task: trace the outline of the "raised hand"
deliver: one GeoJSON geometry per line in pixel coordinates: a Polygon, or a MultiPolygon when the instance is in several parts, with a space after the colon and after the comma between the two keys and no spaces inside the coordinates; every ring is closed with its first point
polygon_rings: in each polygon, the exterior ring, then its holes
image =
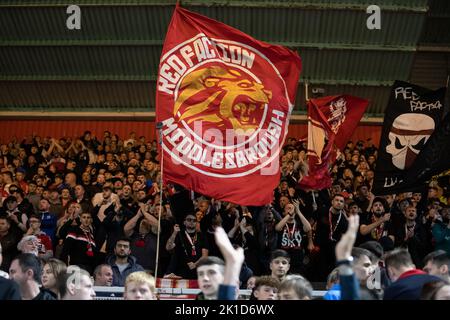
{"type": "Polygon", "coordinates": [[[342,236],[340,240],[337,244],[335,250],[336,260],[344,260],[350,258],[352,249],[355,242],[359,226],[359,215],[355,215],[348,218],[348,228],[346,232],[342,236]]]}
{"type": "Polygon", "coordinates": [[[385,222],[389,221],[391,217],[391,214],[389,213],[385,213],[381,219],[385,222]]]}
{"type": "Polygon", "coordinates": [[[244,253],[242,248],[234,249],[231,243],[227,234],[222,227],[217,227],[215,230],[215,239],[216,243],[220,250],[225,260],[226,264],[231,264],[235,266],[239,265],[239,271],[244,261],[244,253]]]}

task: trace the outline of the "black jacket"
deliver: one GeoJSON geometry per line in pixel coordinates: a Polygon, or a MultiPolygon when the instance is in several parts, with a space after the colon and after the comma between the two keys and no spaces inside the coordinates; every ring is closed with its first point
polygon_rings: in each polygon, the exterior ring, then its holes
{"type": "Polygon", "coordinates": [[[53,294],[52,294],[46,290],[41,290],[39,294],[31,300],[56,300],[53,294]]]}
{"type": "Polygon", "coordinates": [[[0,301],[3,300],[21,300],[19,285],[14,281],[4,278],[0,276],[0,301]]]}

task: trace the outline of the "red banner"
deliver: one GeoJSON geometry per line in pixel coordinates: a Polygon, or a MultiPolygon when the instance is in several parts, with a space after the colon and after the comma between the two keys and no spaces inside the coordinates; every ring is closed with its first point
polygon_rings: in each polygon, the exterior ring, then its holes
{"type": "Polygon", "coordinates": [[[273,190],[279,182],[278,154],[287,133],[288,119],[294,104],[301,66],[298,54],[286,48],[261,42],[227,25],[176,6],[165,41],[160,62],[156,98],[156,117],[161,126],[162,147],[164,156],[164,181],[182,185],[187,188],[211,197],[244,205],[263,205],[271,202],[273,190]]]}
{"type": "Polygon", "coordinates": [[[342,150],[345,146],[352,135],[365,111],[368,105],[368,101],[360,98],[347,95],[341,95],[337,96],[331,96],[315,99],[308,100],[308,157],[309,171],[308,176],[304,177],[299,183],[302,188],[307,189],[320,190],[331,186],[331,176],[329,171],[329,167],[336,159],[336,155],[335,148],[342,150]]]}

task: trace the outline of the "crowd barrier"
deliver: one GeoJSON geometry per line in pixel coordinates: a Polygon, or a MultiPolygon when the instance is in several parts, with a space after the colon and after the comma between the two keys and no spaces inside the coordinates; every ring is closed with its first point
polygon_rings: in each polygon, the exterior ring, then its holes
{"type": "MultiPolygon", "coordinates": [[[[198,288],[156,288],[156,290],[160,300],[194,300],[196,296],[200,291],[198,288]]],[[[95,300],[123,300],[124,287],[99,287],[97,286],[93,288],[97,295],[95,300]]],[[[251,290],[245,290],[241,289],[239,292],[239,296],[238,300],[248,300],[251,294],[251,290]]],[[[313,292],[313,297],[316,298],[322,297],[327,291],[315,290],[313,292]]]]}

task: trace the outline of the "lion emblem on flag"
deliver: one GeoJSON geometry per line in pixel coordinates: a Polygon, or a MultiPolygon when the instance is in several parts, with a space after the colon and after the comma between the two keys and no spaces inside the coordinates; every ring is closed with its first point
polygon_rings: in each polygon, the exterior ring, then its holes
{"type": "Polygon", "coordinates": [[[269,102],[272,97],[272,92],[265,89],[263,84],[257,82],[237,70],[220,66],[209,66],[189,73],[181,82],[178,96],[175,102],[174,109],[174,115],[179,117],[180,122],[184,120],[188,124],[199,121],[212,123],[219,128],[232,128],[237,134],[241,133],[248,134],[254,132],[260,124],[264,108],[269,102]]]}

